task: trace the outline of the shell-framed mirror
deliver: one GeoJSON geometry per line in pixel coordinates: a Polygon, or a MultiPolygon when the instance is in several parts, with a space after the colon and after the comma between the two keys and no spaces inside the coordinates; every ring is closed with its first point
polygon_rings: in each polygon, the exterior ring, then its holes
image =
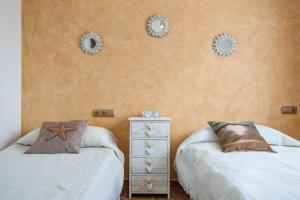
{"type": "Polygon", "coordinates": [[[222,33],[218,35],[213,39],[213,41],[212,46],[214,51],[220,56],[230,56],[235,51],[236,45],[236,41],[232,35],[226,33],[222,33]]]}
{"type": "Polygon", "coordinates": [[[94,32],[88,32],[81,36],[80,42],[80,46],[83,52],[89,55],[94,55],[100,52],[102,48],[103,44],[103,42],[101,36],[94,32]]]}
{"type": "Polygon", "coordinates": [[[146,28],[150,36],[154,37],[155,38],[163,38],[168,32],[170,27],[167,18],[164,17],[159,15],[153,15],[155,16],[151,16],[147,21],[146,28]]]}

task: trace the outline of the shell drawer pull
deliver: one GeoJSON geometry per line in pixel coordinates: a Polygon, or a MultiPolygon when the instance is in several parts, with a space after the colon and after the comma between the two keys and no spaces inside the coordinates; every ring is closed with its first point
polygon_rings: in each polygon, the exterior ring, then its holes
{"type": "Polygon", "coordinates": [[[152,191],[153,187],[153,184],[151,183],[146,185],[148,191],[152,191]]]}
{"type": "Polygon", "coordinates": [[[151,173],[153,169],[153,166],[149,165],[146,165],[146,169],[148,173],[151,173]]]}
{"type": "Polygon", "coordinates": [[[153,161],[152,159],[148,158],[144,160],[146,165],[151,165],[153,161]]]}
{"type": "Polygon", "coordinates": [[[153,133],[153,129],[151,125],[152,124],[145,124],[144,127],[145,132],[148,137],[151,137],[152,136],[154,132],[153,133]]]}
{"type": "Polygon", "coordinates": [[[152,149],[150,148],[146,148],[145,151],[147,155],[151,155],[152,151],[152,149]]]}
{"type": "Polygon", "coordinates": [[[145,151],[147,155],[150,155],[152,152],[153,143],[152,145],[150,142],[146,141],[145,144],[145,151]]]}
{"type": "Polygon", "coordinates": [[[151,130],[152,129],[151,124],[144,124],[144,129],[147,130],[151,130]]]}
{"type": "Polygon", "coordinates": [[[144,179],[145,183],[149,184],[152,183],[153,179],[150,177],[148,177],[144,179]]]}
{"type": "Polygon", "coordinates": [[[146,148],[150,148],[154,145],[150,143],[151,142],[145,141],[145,143],[144,143],[146,148]]]}
{"type": "Polygon", "coordinates": [[[150,173],[153,171],[152,161],[153,163],[152,159],[148,158],[149,159],[145,159],[145,162],[146,166],[145,167],[147,172],[150,173]]]}
{"type": "Polygon", "coordinates": [[[145,178],[144,180],[146,184],[146,186],[148,191],[152,191],[153,187],[152,181],[154,180],[150,177],[145,178]]]}

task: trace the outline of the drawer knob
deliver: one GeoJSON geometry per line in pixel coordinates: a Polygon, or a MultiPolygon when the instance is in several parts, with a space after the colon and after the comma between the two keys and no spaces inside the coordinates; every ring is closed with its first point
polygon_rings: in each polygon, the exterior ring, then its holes
{"type": "Polygon", "coordinates": [[[147,177],[144,179],[145,183],[149,184],[152,183],[153,179],[151,177],[147,177]]]}
{"type": "Polygon", "coordinates": [[[151,173],[153,169],[153,166],[151,165],[146,165],[146,169],[148,173],[151,173]]]}
{"type": "Polygon", "coordinates": [[[148,191],[152,191],[153,187],[153,184],[151,182],[150,184],[146,184],[147,189],[148,191]]]}
{"type": "Polygon", "coordinates": [[[146,166],[145,167],[147,172],[150,173],[152,172],[153,168],[152,163],[152,159],[148,158],[149,159],[145,159],[145,162],[146,166]]]}
{"type": "Polygon", "coordinates": [[[152,151],[152,149],[150,148],[146,148],[145,151],[147,155],[151,155],[152,151]]]}
{"type": "Polygon", "coordinates": [[[145,151],[147,155],[150,155],[152,151],[152,146],[153,146],[150,142],[146,141],[145,144],[145,151]]]}
{"type": "Polygon", "coordinates": [[[153,131],[152,130],[150,131],[146,131],[147,136],[150,137],[153,135],[153,131]]]}
{"type": "Polygon", "coordinates": [[[147,165],[151,165],[152,163],[152,159],[148,158],[146,159],[145,160],[145,164],[147,165]]]}
{"type": "Polygon", "coordinates": [[[151,148],[152,146],[153,145],[149,142],[147,141],[144,143],[146,148],[151,148]]]}
{"type": "Polygon", "coordinates": [[[147,190],[150,191],[153,189],[153,184],[152,183],[153,179],[150,177],[145,178],[144,180],[146,184],[147,190]]]}
{"type": "Polygon", "coordinates": [[[153,135],[153,130],[150,124],[145,124],[145,127],[144,127],[146,135],[150,137],[153,135]]]}

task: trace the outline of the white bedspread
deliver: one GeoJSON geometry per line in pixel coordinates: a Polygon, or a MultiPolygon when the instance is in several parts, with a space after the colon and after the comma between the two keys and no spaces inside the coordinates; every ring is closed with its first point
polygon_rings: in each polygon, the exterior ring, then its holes
{"type": "Polygon", "coordinates": [[[216,142],[204,142],[202,143],[193,143],[181,146],[177,153],[175,163],[179,179],[181,183],[194,200],[248,200],[300,200],[300,147],[274,146],[271,147],[279,153],[259,152],[238,152],[222,153],[219,148],[216,142]]]}
{"type": "Polygon", "coordinates": [[[24,151],[30,147],[16,144],[0,152],[0,199],[7,200],[95,200],[115,200],[119,199],[123,183],[124,170],[122,161],[120,161],[113,150],[108,148],[81,148],[80,154],[23,154],[24,151]]]}

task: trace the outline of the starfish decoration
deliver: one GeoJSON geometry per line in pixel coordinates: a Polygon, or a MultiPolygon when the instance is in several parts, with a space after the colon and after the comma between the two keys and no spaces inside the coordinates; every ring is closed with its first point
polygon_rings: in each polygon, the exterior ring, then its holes
{"type": "Polygon", "coordinates": [[[59,127],[53,127],[47,128],[47,131],[51,133],[46,137],[46,141],[48,141],[57,136],[61,138],[62,140],[66,140],[67,138],[67,137],[66,133],[72,131],[77,130],[77,128],[66,127],[66,123],[64,122],[65,123],[60,123],[59,127]]]}

